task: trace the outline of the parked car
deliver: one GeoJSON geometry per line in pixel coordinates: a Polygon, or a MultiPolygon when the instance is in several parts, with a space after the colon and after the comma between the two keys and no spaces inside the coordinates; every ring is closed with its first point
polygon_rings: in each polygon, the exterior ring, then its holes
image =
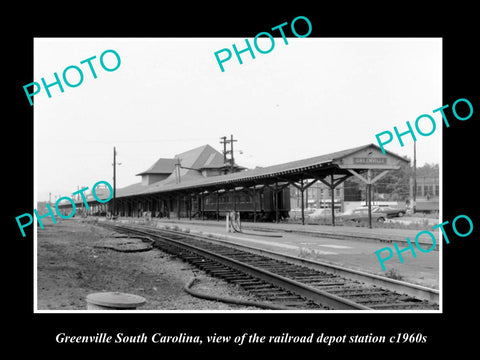
{"type": "MultiPolygon", "coordinates": [[[[368,221],[369,217],[368,210],[368,208],[364,207],[366,208],[361,207],[363,208],[358,208],[353,210],[351,214],[347,215],[344,216],[344,219],[356,222],[364,221],[368,221]]],[[[384,222],[387,218],[388,216],[385,212],[375,211],[372,207],[371,217],[372,215],[372,221],[380,222],[384,222]]]]}
{"type": "Polygon", "coordinates": [[[320,208],[322,209],[316,209],[310,214],[307,216],[311,219],[331,217],[331,209],[326,209],[320,208]]]}
{"type": "Polygon", "coordinates": [[[372,212],[377,212],[386,213],[389,218],[396,217],[401,217],[405,215],[407,210],[405,209],[407,208],[402,208],[384,207],[375,207],[375,209],[372,208],[372,212]]]}
{"type": "MultiPolygon", "coordinates": [[[[289,217],[292,219],[300,218],[301,216],[301,208],[293,208],[295,209],[291,209],[289,213],[289,217]]],[[[305,208],[304,211],[304,216],[307,217],[312,213],[314,212],[314,209],[312,208],[305,208]]]]}

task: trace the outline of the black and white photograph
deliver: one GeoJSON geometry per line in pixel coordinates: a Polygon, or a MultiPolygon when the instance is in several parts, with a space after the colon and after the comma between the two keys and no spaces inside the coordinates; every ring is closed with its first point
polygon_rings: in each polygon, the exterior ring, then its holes
{"type": "Polygon", "coordinates": [[[138,309],[142,311],[262,311],[269,310],[302,311],[400,311],[440,310],[439,280],[441,272],[439,231],[431,228],[439,223],[441,152],[441,113],[431,111],[442,106],[441,38],[347,38],[313,39],[290,36],[284,40],[264,35],[252,41],[238,38],[164,39],[91,39],[35,38],[35,79],[40,79],[40,91],[35,97],[37,209],[41,225],[37,227],[37,311],[138,309]],[[213,53],[223,48],[239,57],[224,63],[222,72],[213,53]],[[58,175],[54,167],[66,168],[71,164],[82,164],[58,175]],[[426,112],[437,119],[418,118],[426,112]],[[267,55],[257,50],[273,48],[267,55]],[[52,83],[57,69],[59,83],[52,83]],[[55,153],[55,163],[47,155],[55,153]]]}
{"type": "Polygon", "coordinates": [[[391,30],[388,18],[376,19],[383,29],[369,25],[357,31],[329,28],[316,11],[277,11],[265,17],[215,17],[204,29],[194,21],[176,32],[172,19],[161,23],[155,31],[100,30],[34,31],[18,46],[25,57],[16,67],[25,70],[15,81],[16,105],[31,124],[18,126],[10,153],[16,154],[20,190],[8,211],[8,224],[22,257],[16,264],[21,318],[16,326],[33,328],[44,347],[85,350],[98,346],[108,351],[149,349],[187,351],[294,349],[332,356],[337,350],[376,349],[383,351],[439,348],[440,344],[473,337],[469,334],[442,332],[468,317],[471,284],[475,276],[473,256],[477,221],[473,126],[477,119],[478,102],[468,72],[472,48],[438,24],[432,29],[391,30]]]}

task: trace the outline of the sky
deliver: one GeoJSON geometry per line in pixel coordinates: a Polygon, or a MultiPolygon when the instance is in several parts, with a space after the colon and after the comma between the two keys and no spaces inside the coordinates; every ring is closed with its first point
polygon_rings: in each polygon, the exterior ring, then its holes
{"type": "MultiPolygon", "coordinates": [[[[78,87],[68,87],[62,81],[64,93],[55,85],[50,87],[51,99],[43,88],[34,98],[35,154],[35,175],[36,199],[42,201],[70,195],[80,187],[92,187],[99,179],[112,183],[113,146],[117,152],[117,188],[141,181],[140,177],[135,175],[147,169],[159,158],[167,158],[208,143],[221,152],[220,137],[232,135],[237,141],[234,145],[236,163],[249,168],[272,165],[306,158],[376,142],[375,135],[397,126],[400,132],[407,130],[407,120],[414,126],[417,116],[428,113],[436,120],[437,130],[428,137],[417,136],[417,166],[441,162],[442,116],[432,111],[442,106],[442,40],[438,38],[308,38],[288,38],[288,46],[279,38],[275,38],[275,46],[269,54],[261,54],[254,49],[255,59],[247,52],[242,54],[243,65],[234,56],[223,64],[225,71],[221,71],[214,55],[216,51],[236,45],[239,50],[245,48],[245,38],[35,38],[34,43],[34,82],[53,83],[55,71],[61,79],[64,69],[74,64],[83,71],[83,81],[78,87]],[[107,50],[116,50],[122,62],[116,71],[106,72],[99,63],[100,55],[107,50]],[[91,62],[97,76],[95,80],[87,64],[80,61],[96,56],[91,62]]],[[[408,136],[403,136],[405,146],[401,147],[397,140],[385,146],[387,150],[413,159],[413,140],[408,136]]],[[[110,52],[104,56],[105,66],[113,68],[117,60],[110,52]]],[[[70,83],[80,82],[76,70],[67,72],[70,83]]],[[[266,37],[259,42],[260,49],[269,49],[270,43],[266,37]]],[[[426,122],[420,126],[427,132],[432,126],[426,122]]]]}

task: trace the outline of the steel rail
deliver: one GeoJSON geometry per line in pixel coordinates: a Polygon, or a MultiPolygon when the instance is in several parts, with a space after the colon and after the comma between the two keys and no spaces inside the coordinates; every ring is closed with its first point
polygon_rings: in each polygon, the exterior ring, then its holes
{"type": "Polygon", "coordinates": [[[246,251],[254,252],[260,255],[266,256],[278,260],[282,260],[294,264],[308,267],[316,270],[320,270],[324,271],[354,280],[381,287],[391,291],[397,292],[417,298],[433,302],[439,304],[439,290],[384,277],[356,270],[346,268],[336,265],[325,263],[320,261],[305,259],[285,254],[281,254],[268,250],[259,248],[235,243],[219,239],[215,239],[197,234],[186,233],[177,231],[162,229],[158,229],[152,228],[152,230],[156,230],[164,232],[193,238],[197,238],[214,243],[220,244],[246,251]]]}
{"type": "MultiPolygon", "coordinates": [[[[141,230],[122,225],[109,225],[112,227],[121,230],[128,231],[150,237],[152,240],[159,239],[188,251],[192,251],[205,257],[223,264],[231,268],[292,292],[316,303],[336,309],[343,310],[372,310],[371,308],[323,291],[317,289],[288,278],[224,256],[198,247],[193,245],[184,243],[177,240],[171,239],[165,236],[153,233],[149,231],[141,230]]],[[[189,234],[181,233],[182,237],[189,234]]]]}

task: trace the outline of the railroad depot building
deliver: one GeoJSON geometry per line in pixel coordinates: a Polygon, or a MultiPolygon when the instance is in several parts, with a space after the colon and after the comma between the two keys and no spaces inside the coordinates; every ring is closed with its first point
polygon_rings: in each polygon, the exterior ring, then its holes
{"type": "MultiPolygon", "coordinates": [[[[409,163],[403,157],[390,152],[383,154],[378,146],[371,144],[314,157],[271,166],[247,169],[234,163],[229,163],[224,155],[208,144],[187,151],[170,158],[160,158],[151,166],[138,174],[140,181],[127,187],[116,189],[114,198],[104,205],[87,198],[90,209],[85,214],[99,215],[112,214],[123,217],[152,217],[218,219],[230,211],[240,212],[242,219],[278,221],[288,217],[291,209],[300,208],[299,215],[304,223],[304,211],[308,206],[307,190],[323,194],[320,203],[323,207],[329,207],[334,203],[336,211],[343,198],[343,182],[353,176],[362,180],[367,188],[389,171],[399,169],[402,163],[409,163]],[[370,170],[381,170],[380,174],[372,178],[370,170]]],[[[76,200],[77,209],[82,209],[82,200],[76,200]]],[[[335,224],[335,216],[332,212],[332,224],[335,224]]],[[[62,204],[66,211],[69,204],[62,204]]]]}
{"type": "MultiPolygon", "coordinates": [[[[173,158],[160,158],[149,168],[135,175],[141,176],[141,182],[116,190],[116,210],[119,216],[143,216],[144,212],[149,212],[152,217],[197,217],[201,210],[198,203],[198,197],[186,196],[186,193],[171,194],[161,199],[146,195],[140,198],[135,197],[151,189],[170,188],[175,185],[188,184],[202,179],[241,171],[246,168],[234,164],[233,167],[226,163],[223,155],[208,144],[187,151],[177,155],[173,158]]],[[[237,194],[238,203],[242,201],[241,194],[237,194]]]]}

